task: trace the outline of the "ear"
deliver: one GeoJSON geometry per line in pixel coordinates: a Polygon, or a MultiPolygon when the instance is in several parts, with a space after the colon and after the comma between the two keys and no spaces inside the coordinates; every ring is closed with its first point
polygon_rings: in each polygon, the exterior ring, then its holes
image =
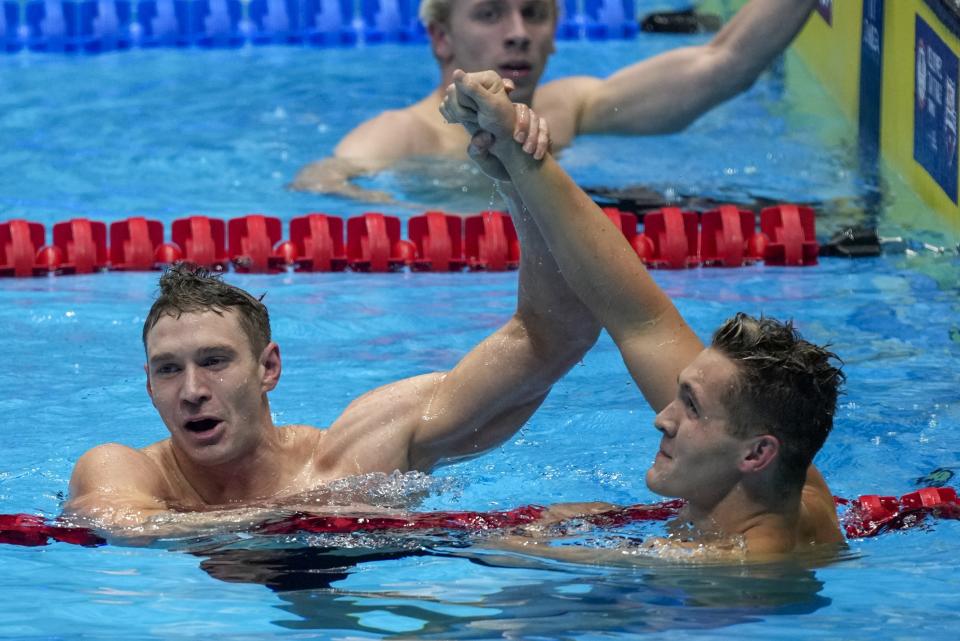
{"type": "Polygon", "coordinates": [[[260,356],[259,363],[262,370],[262,391],[265,393],[273,390],[278,384],[282,369],[279,347],[275,342],[271,342],[265,347],[260,356]]]}
{"type": "Polygon", "coordinates": [[[432,22],[427,27],[427,31],[431,44],[432,51],[442,66],[449,63],[453,57],[450,35],[448,27],[438,22],[432,22]]]}
{"type": "Polygon", "coordinates": [[[759,472],[769,467],[777,458],[779,454],[779,440],[775,437],[768,434],[752,437],[746,443],[747,450],[739,465],[740,471],[744,473],[752,473],[759,472]]]}

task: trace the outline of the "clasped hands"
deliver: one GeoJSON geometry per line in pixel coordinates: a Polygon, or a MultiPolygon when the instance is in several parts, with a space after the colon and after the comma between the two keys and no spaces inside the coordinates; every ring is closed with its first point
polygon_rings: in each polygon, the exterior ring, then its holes
{"type": "Polygon", "coordinates": [[[504,163],[508,155],[519,150],[536,160],[541,160],[549,150],[550,142],[549,130],[546,120],[539,116],[528,105],[510,102],[509,93],[515,88],[511,80],[501,78],[494,70],[467,74],[459,69],[454,71],[453,81],[447,88],[439,110],[448,122],[461,124],[472,135],[468,153],[485,174],[496,180],[509,181],[510,176],[504,163]]]}

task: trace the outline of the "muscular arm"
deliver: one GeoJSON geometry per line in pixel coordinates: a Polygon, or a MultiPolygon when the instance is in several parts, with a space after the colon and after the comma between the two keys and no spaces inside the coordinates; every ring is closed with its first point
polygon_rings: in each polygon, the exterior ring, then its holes
{"type": "Polygon", "coordinates": [[[516,216],[516,226],[523,247],[519,278],[517,310],[503,326],[476,346],[452,370],[409,379],[380,388],[355,401],[331,427],[330,442],[347,468],[344,472],[410,470],[428,471],[438,464],[472,457],[503,443],[525,423],[545,398],[553,384],[579,361],[596,340],[600,326],[566,284],[529,217],[516,216]]]}
{"type": "Polygon", "coordinates": [[[625,238],[594,203],[549,156],[539,165],[533,165],[511,152],[503,160],[512,176],[523,177],[514,183],[532,217],[537,223],[569,285],[608,331],[618,346],[630,373],[647,400],[657,412],[674,399],[678,374],[703,348],[701,341],[691,330],[668,297],[653,280],[625,238]]]}
{"type": "Polygon", "coordinates": [[[680,131],[713,107],[747,89],[779,53],[786,48],[802,27],[816,4],[816,0],[750,0],[707,45],[676,49],[642,61],[621,70],[604,80],[581,78],[570,79],[569,93],[582,96],[578,133],[658,134],[680,131]]]}
{"type": "MultiPolygon", "coordinates": [[[[408,379],[376,390],[354,402],[331,428],[335,450],[352,453],[341,457],[352,471],[406,469],[429,470],[437,464],[472,457],[498,445],[514,434],[542,403],[553,384],[581,359],[598,337],[599,323],[568,286],[531,216],[520,205],[519,195],[508,185],[503,189],[522,248],[516,311],[506,324],[470,351],[451,371],[408,379]],[[392,446],[369,452],[369,441],[374,438],[392,446]]],[[[528,144],[529,154],[542,155],[534,144],[528,144]]],[[[534,140],[536,129],[530,128],[528,141],[534,140]]]]}

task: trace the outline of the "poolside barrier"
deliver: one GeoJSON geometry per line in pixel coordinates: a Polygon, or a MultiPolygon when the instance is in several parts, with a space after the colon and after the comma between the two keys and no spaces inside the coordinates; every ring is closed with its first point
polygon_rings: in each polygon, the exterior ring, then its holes
{"type": "MultiPolygon", "coordinates": [[[[94,53],[135,48],[171,47],[227,48],[249,45],[282,44],[309,46],[350,46],[388,42],[427,42],[426,33],[418,18],[419,0],[0,0],[0,51],[15,52],[23,50],[47,52],[94,53]]],[[[556,37],[564,39],[587,39],[630,38],[638,33],[634,0],[565,0],[561,3],[556,37]]]]}
{"type": "MultiPolygon", "coordinates": [[[[504,511],[482,512],[469,511],[416,513],[405,515],[368,516],[293,514],[284,518],[264,522],[252,529],[250,533],[261,535],[286,535],[300,533],[404,532],[436,530],[485,532],[519,527],[537,521],[546,509],[535,504],[504,511]]],[[[848,538],[872,537],[886,531],[907,529],[919,525],[927,516],[944,519],[960,519],[960,506],[955,489],[948,487],[927,487],[899,497],[865,495],[854,500],[836,499],[837,504],[848,506],[843,516],[843,527],[848,538]]],[[[0,514],[0,543],[24,546],[43,546],[55,541],[87,546],[106,545],[106,540],[89,529],[61,524],[31,514],[0,514]]],[[[664,521],[677,515],[684,504],[682,500],[674,499],[659,503],[623,507],[577,519],[599,527],[615,527],[639,521],[664,521]]]]}
{"type": "MultiPolygon", "coordinates": [[[[286,271],[334,271],[392,272],[408,268],[413,271],[500,271],[517,269],[520,259],[520,245],[510,217],[505,212],[487,211],[464,218],[439,211],[428,211],[407,221],[407,239],[401,238],[401,219],[373,211],[345,220],[323,213],[310,213],[290,220],[288,241],[282,238],[283,228],[280,218],[255,213],[226,221],[197,214],[172,221],[169,242],[164,242],[163,223],[137,216],[109,224],[80,217],[53,224],[52,244],[47,245],[44,224],[18,219],[0,222],[0,276],[28,277],[49,274],[88,274],[106,270],[127,271],[154,270],[184,260],[218,272],[232,268],[239,273],[268,273],[286,271]]],[[[641,258],[650,268],[737,267],[762,261],[771,265],[794,266],[816,265],[818,258],[814,211],[808,207],[785,204],[761,210],[759,232],[754,212],[729,204],[700,214],[670,206],[644,213],[640,230],[638,216],[612,207],[603,210],[641,258]]]]}

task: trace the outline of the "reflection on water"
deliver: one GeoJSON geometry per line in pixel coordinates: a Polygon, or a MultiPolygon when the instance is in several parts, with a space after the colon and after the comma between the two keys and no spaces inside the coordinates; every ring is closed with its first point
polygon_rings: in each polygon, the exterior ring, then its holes
{"type": "MultiPolygon", "coordinates": [[[[815,569],[851,557],[850,553],[824,547],[807,556],[777,563],[724,565],[672,561],[648,556],[635,558],[635,565],[615,567],[551,561],[498,547],[502,532],[434,529],[415,532],[365,532],[271,536],[231,533],[176,543],[173,550],[200,557],[200,568],[212,577],[225,582],[263,585],[276,593],[287,615],[272,622],[280,627],[301,630],[359,630],[373,633],[414,634],[420,639],[563,638],[586,632],[640,633],[654,630],[713,629],[778,615],[815,612],[829,603],[815,569]]],[[[638,542],[666,527],[661,523],[633,523],[626,527],[595,527],[594,535],[638,542]]]]}
{"type": "Polygon", "coordinates": [[[404,545],[358,550],[306,546],[290,549],[234,549],[205,552],[200,568],[222,581],[258,583],[275,591],[284,603],[278,607],[293,616],[273,622],[285,628],[307,630],[361,630],[376,633],[410,633],[421,639],[566,638],[585,632],[637,633],[673,629],[713,629],[778,615],[811,613],[832,602],[820,593],[824,586],[814,568],[825,560],[737,566],[695,565],[661,563],[633,568],[612,568],[548,562],[518,554],[438,545],[422,540],[404,550],[404,545]]]}

